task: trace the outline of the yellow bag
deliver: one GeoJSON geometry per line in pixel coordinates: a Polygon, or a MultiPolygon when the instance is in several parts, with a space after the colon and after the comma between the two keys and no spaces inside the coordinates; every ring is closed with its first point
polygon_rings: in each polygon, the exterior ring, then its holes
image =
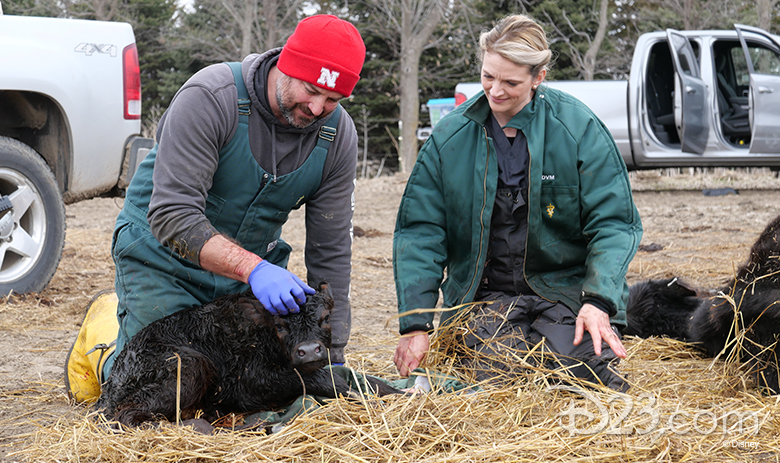
{"type": "Polygon", "coordinates": [[[107,358],[114,352],[118,331],[117,310],[118,300],[116,294],[113,290],[105,290],[93,297],[86,310],[85,316],[77,337],[66,359],[65,372],[65,386],[70,399],[77,402],[94,402],[99,398],[103,381],[102,368],[107,358]]]}

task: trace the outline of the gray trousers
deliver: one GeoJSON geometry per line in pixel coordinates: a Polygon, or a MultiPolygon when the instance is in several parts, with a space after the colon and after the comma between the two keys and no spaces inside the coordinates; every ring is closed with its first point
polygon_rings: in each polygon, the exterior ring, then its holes
{"type": "Polygon", "coordinates": [[[575,313],[565,305],[549,301],[537,296],[520,296],[512,298],[504,298],[475,306],[469,314],[459,353],[461,364],[475,372],[475,378],[479,381],[513,376],[528,367],[541,367],[565,371],[569,375],[598,384],[602,384],[614,390],[626,391],[629,385],[616,369],[619,359],[606,342],[602,342],[602,354],[596,357],[590,333],[586,331],[579,345],[573,345],[576,319],[575,313]]]}

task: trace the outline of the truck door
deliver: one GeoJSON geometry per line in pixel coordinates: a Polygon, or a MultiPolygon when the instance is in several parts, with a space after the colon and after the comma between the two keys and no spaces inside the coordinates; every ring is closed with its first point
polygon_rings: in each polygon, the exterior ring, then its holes
{"type": "Polygon", "coordinates": [[[780,45],[771,36],[761,29],[743,25],[735,25],[739,39],[745,55],[749,76],[749,87],[748,92],[750,111],[749,115],[752,132],[750,153],[780,153],[780,45]],[[759,42],[752,40],[749,44],[745,39],[746,33],[756,34],[766,39],[759,42]]]}
{"type": "Polygon", "coordinates": [[[675,68],[677,78],[675,84],[675,100],[679,107],[675,111],[675,117],[683,152],[702,154],[705,149],[709,131],[706,108],[706,86],[700,76],[700,70],[694,51],[687,39],[680,33],[671,29],[666,29],[667,36],[675,68]]]}

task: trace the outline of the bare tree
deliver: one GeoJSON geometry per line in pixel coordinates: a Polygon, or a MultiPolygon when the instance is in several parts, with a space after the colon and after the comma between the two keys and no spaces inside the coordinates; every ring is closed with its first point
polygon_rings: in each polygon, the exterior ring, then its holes
{"type": "Polygon", "coordinates": [[[667,28],[671,19],[681,22],[683,30],[698,30],[723,27],[738,16],[737,12],[741,2],[737,0],[646,0],[646,13],[656,12],[656,22],[667,28]]]}
{"type": "Polygon", "coordinates": [[[439,0],[400,0],[401,9],[400,34],[401,45],[400,74],[400,116],[403,123],[401,133],[401,171],[410,171],[416,159],[417,153],[416,131],[419,120],[419,64],[422,53],[433,32],[443,15],[446,2],[439,0]]]}
{"type": "Polygon", "coordinates": [[[756,0],[756,10],[758,18],[758,27],[767,31],[771,31],[772,19],[772,14],[774,10],[778,4],[778,0],[756,0]]]}
{"type": "Polygon", "coordinates": [[[86,2],[92,6],[95,19],[100,20],[110,21],[115,19],[121,3],[120,0],[90,0],[86,2]]]}
{"type": "Polygon", "coordinates": [[[361,134],[360,140],[362,143],[362,157],[361,178],[367,178],[368,174],[368,159],[369,137],[370,131],[378,126],[378,124],[372,122],[370,118],[370,112],[366,106],[362,104],[359,113],[359,117],[355,117],[354,121],[361,134]]]}
{"type": "Polygon", "coordinates": [[[282,45],[287,35],[293,30],[304,0],[200,0],[195,5],[197,11],[191,14],[208,16],[208,22],[194,21],[185,25],[182,29],[182,47],[197,49],[196,56],[203,61],[210,62],[237,60],[253,52],[260,52],[282,45]]]}
{"type": "Polygon", "coordinates": [[[593,80],[596,66],[596,58],[606,35],[609,23],[608,16],[608,0],[601,0],[599,11],[597,31],[593,39],[588,41],[590,44],[585,54],[583,62],[583,71],[585,80],[593,80]]]}
{"type": "Polygon", "coordinates": [[[256,30],[256,41],[260,46],[260,50],[265,50],[282,45],[286,38],[293,30],[302,7],[306,2],[303,0],[262,0],[262,8],[260,12],[260,26],[256,30]]]}
{"type": "Polygon", "coordinates": [[[42,11],[54,16],[84,19],[92,19],[104,21],[111,21],[124,20],[120,13],[121,0],[37,0],[28,4],[19,1],[16,6],[18,10],[24,14],[39,15],[42,11]]]}
{"type": "Polygon", "coordinates": [[[256,27],[259,7],[260,5],[255,1],[216,0],[214,3],[215,7],[221,7],[228,15],[235,27],[233,30],[237,32],[235,39],[235,44],[239,45],[238,50],[239,56],[235,57],[237,59],[245,56],[252,51],[254,35],[253,31],[256,27]]]}
{"type": "Polygon", "coordinates": [[[458,15],[468,7],[468,1],[433,0],[365,0],[365,4],[376,14],[369,14],[367,18],[370,23],[366,28],[385,38],[394,50],[399,62],[398,79],[399,105],[401,125],[400,164],[400,171],[410,171],[416,159],[417,153],[417,145],[416,132],[419,121],[420,102],[419,97],[420,59],[425,50],[439,45],[449,33],[449,26],[458,15]],[[435,35],[438,26],[445,26],[435,35]]]}
{"type": "Polygon", "coordinates": [[[604,40],[609,26],[608,8],[609,4],[609,0],[600,0],[597,23],[597,29],[595,35],[591,38],[588,33],[581,31],[574,25],[566,11],[561,11],[569,31],[562,29],[552,17],[545,11],[548,25],[552,27],[556,33],[556,38],[552,41],[563,41],[568,45],[569,55],[572,61],[579,69],[580,74],[584,80],[593,80],[597,62],[596,58],[604,40]],[[584,40],[588,43],[588,48],[583,54],[575,42],[571,38],[571,34],[584,40]]]}

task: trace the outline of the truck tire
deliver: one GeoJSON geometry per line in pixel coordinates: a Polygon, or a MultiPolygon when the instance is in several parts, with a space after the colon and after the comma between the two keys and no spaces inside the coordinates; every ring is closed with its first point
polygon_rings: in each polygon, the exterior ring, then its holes
{"type": "Polygon", "coordinates": [[[61,258],[65,239],[65,210],[62,196],[52,171],[37,152],[28,146],[14,139],[0,137],[0,298],[12,293],[24,293],[42,291],[54,275],[61,258]]]}

